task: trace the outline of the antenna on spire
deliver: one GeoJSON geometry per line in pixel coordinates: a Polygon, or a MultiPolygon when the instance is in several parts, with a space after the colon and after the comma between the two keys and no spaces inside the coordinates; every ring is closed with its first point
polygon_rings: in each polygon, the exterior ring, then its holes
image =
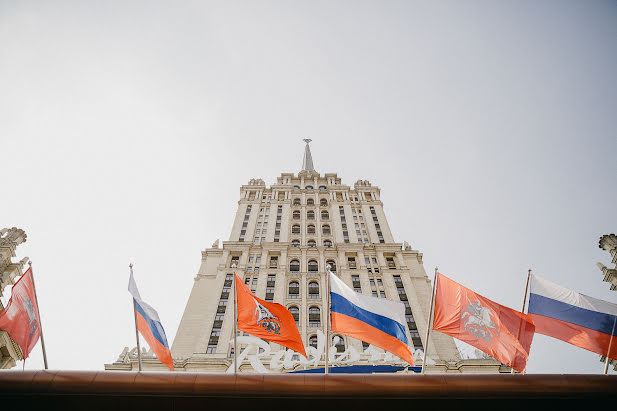
{"type": "Polygon", "coordinates": [[[313,164],[312,157],[309,145],[309,143],[313,140],[306,138],[302,140],[306,143],[304,155],[302,167],[302,171],[315,172],[315,170],[313,164]]]}

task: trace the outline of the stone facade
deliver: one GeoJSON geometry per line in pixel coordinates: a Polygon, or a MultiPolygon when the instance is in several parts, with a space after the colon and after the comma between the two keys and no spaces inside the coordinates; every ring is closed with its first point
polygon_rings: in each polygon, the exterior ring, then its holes
{"type": "MultiPolygon", "coordinates": [[[[27,235],[23,230],[14,227],[0,229],[0,296],[3,296],[6,287],[14,284],[16,278],[22,275],[24,265],[28,262],[28,257],[24,257],[21,261],[15,262],[11,261],[16,255],[16,248],[27,240],[27,235]]],[[[16,361],[23,360],[23,355],[21,349],[10,337],[7,332],[0,330],[0,369],[7,369],[12,368],[16,365],[16,361]]],[[[0,301],[0,310],[5,309],[0,301]]]]}
{"type": "MultiPolygon", "coordinates": [[[[407,243],[396,242],[392,235],[380,197],[380,189],[366,180],[359,180],[352,186],[345,185],[335,173],[320,174],[315,170],[307,140],[302,169],[298,174],[284,172],[270,188],[260,179],[252,179],[240,188],[240,199],[229,239],[220,246],[218,240],[202,253],[201,267],[198,272],[171,350],[176,371],[233,372],[233,318],[232,265],[236,265],[239,274],[257,297],[285,305],[296,319],[301,336],[309,354],[308,360],[280,346],[239,333],[240,372],[281,372],[324,367],[325,321],[327,313],[326,264],[351,287],[363,294],[405,302],[408,339],[412,345],[416,364],[421,364],[427,327],[432,287],[422,264],[422,254],[407,243]]],[[[452,337],[435,332],[431,336],[427,372],[505,372],[510,370],[491,358],[462,359],[452,337]]],[[[381,350],[346,336],[330,335],[330,366],[369,365],[406,366],[403,361],[381,350]]],[[[127,347],[114,363],[105,365],[106,370],[134,370],[137,366],[136,350],[127,347]]],[[[144,364],[145,369],[165,369],[149,352],[144,364]]]]}
{"type": "MultiPolygon", "coordinates": [[[[599,241],[599,248],[608,251],[612,258],[613,268],[609,268],[601,263],[597,263],[597,265],[604,275],[603,281],[610,283],[610,290],[617,290],[617,237],[614,233],[609,235],[603,235],[599,241]]],[[[617,371],[617,361],[610,359],[609,364],[613,366],[613,369],[617,371]]],[[[607,357],[602,356],[600,361],[604,362],[607,357]]],[[[613,343],[617,343],[616,339],[613,343]]]]}

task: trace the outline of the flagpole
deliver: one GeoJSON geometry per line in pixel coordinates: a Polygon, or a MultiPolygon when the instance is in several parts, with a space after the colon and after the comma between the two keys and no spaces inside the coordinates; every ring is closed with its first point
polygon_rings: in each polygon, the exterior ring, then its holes
{"type": "MultiPolygon", "coordinates": [[[[142,369],[142,365],[141,352],[139,336],[137,324],[136,305],[135,298],[133,297],[134,318],[135,326],[136,341],[137,345],[138,363],[138,369],[141,373],[142,369]]],[[[133,276],[133,263],[129,263],[130,271],[131,276],[133,276]]]]}
{"type": "Polygon", "coordinates": [[[236,275],[237,277],[236,266],[235,262],[232,266],[234,272],[233,279],[233,295],[234,323],[234,355],[234,375],[237,375],[238,367],[237,358],[238,360],[237,343],[237,296],[236,275]]]}
{"type": "Polygon", "coordinates": [[[422,367],[421,374],[424,374],[425,372],[427,358],[427,354],[429,345],[430,332],[432,327],[432,319],[434,310],[433,306],[435,295],[436,285],[436,281],[438,270],[437,266],[435,269],[433,285],[432,291],[431,300],[429,308],[429,317],[427,327],[427,332],[425,342],[424,353],[422,367]]]}
{"type": "MultiPolygon", "coordinates": [[[[43,356],[45,370],[49,369],[48,368],[48,364],[45,345],[44,340],[42,324],[41,316],[40,315],[38,297],[36,291],[35,283],[32,266],[32,262],[30,261],[28,262],[31,275],[34,295],[36,300],[37,314],[39,321],[40,333],[41,345],[43,356]]],[[[25,358],[24,363],[25,365],[25,358]]]]}
{"type": "MultiPolygon", "coordinates": [[[[533,270],[529,269],[528,268],[528,273],[524,295],[523,303],[521,311],[522,314],[524,314],[527,296],[528,294],[528,290],[531,272],[533,270]]],[[[522,319],[519,323],[519,327],[518,332],[517,339],[520,340],[520,335],[522,324],[522,319]]],[[[514,374],[515,372],[514,368],[511,367],[511,374],[514,374]]]]}
{"type": "Polygon", "coordinates": [[[615,326],[617,322],[617,316],[615,316],[615,317],[611,334],[607,351],[607,354],[605,360],[604,375],[608,375],[608,368],[610,360],[610,351],[612,343],[613,335],[615,331],[615,326]]]}
{"type": "Polygon", "coordinates": [[[329,337],[330,319],[330,278],[331,268],[330,264],[326,264],[326,286],[327,300],[327,304],[324,311],[326,311],[325,332],[326,341],[325,348],[325,374],[328,375],[329,353],[329,349],[330,341],[329,337]]]}

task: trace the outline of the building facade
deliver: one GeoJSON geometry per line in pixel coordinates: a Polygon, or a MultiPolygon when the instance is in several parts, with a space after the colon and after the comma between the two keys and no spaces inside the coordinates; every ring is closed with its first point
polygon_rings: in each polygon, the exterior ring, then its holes
{"type": "MultiPolygon", "coordinates": [[[[610,290],[617,290],[617,236],[614,234],[608,234],[602,236],[599,241],[599,248],[608,252],[612,259],[613,268],[606,267],[604,264],[598,262],[597,265],[604,277],[603,281],[610,283],[610,290]]],[[[613,369],[617,371],[617,361],[609,358],[609,365],[613,365],[613,369]]],[[[605,363],[606,357],[601,355],[601,361],[605,363]]]]}
{"type": "MultiPolygon", "coordinates": [[[[252,179],[240,188],[240,200],[229,238],[219,246],[218,240],[209,248],[203,251],[201,265],[171,349],[176,371],[233,372],[236,355],[233,351],[233,266],[257,297],[284,305],[294,316],[309,358],[305,358],[285,348],[238,332],[238,359],[240,372],[288,372],[325,367],[325,344],[329,343],[329,366],[353,366],[357,365],[403,367],[408,365],[398,358],[361,341],[341,335],[330,335],[326,338],[325,325],[327,310],[326,265],[356,292],[405,303],[408,339],[417,365],[421,363],[425,345],[432,286],[422,264],[422,254],[407,244],[394,241],[380,198],[380,189],[366,180],[358,180],[352,187],[344,184],[335,173],[319,174],[314,168],[308,139],[306,143],[302,169],[298,174],[284,173],[269,187],[260,179],[252,179]]],[[[430,339],[428,372],[508,372],[509,368],[490,358],[462,359],[453,338],[434,331],[430,339]]],[[[114,363],[105,365],[106,370],[134,370],[137,366],[136,350],[126,347],[114,363]]],[[[146,359],[142,357],[145,369],[164,370],[164,366],[144,349],[146,359]]]]}
{"type": "MultiPolygon", "coordinates": [[[[15,279],[23,274],[23,267],[28,261],[28,256],[15,263],[11,260],[16,256],[16,248],[27,240],[27,236],[24,230],[13,227],[0,229],[0,297],[5,292],[7,287],[15,283],[15,279]]],[[[16,361],[23,360],[23,355],[20,347],[9,335],[6,331],[0,330],[0,369],[9,369],[15,367],[16,361]]],[[[0,300],[0,310],[5,308],[0,300]]]]}

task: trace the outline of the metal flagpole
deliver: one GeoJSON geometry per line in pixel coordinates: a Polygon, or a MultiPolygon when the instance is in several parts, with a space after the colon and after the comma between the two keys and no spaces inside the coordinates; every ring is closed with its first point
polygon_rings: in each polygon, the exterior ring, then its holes
{"type": "MultiPolygon", "coordinates": [[[[138,369],[141,373],[142,369],[142,365],[141,352],[139,336],[137,324],[136,305],[135,298],[133,297],[134,316],[135,326],[135,330],[137,346],[138,360],[138,369]]],[[[131,263],[129,264],[131,276],[133,275],[133,264],[131,263]]]]}
{"type": "Polygon", "coordinates": [[[236,375],[238,370],[238,365],[237,361],[238,357],[237,344],[237,321],[238,323],[237,314],[237,296],[236,275],[237,277],[236,268],[236,264],[233,264],[232,267],[234,272],[233,279],[233,296],[234,314],[234,375],[236,375]]]}
{"type": "Polygon", "coordinates": [[[615,331],[615,326],[617,322],[617,316],[615,316],[615,317],[611,334],[607,351],[607,354],[605,360],[604,375],[608,375],[608,368],[610,360],[610,351],[612,343],[613,335],[615,331]]]}
{"type": "MultiPolygon", "coordinates": [[[[43,333],[42,322],[40,314],[39,307],[38,297],[36,291],[35,283],[34,278],[32,266],[32,262],[30,261],[28,262],[31,275],[34,295],[36,300],[37,312],[38,317],[39,321],[40,333],[41,345],[43,356],[45,370],[49,369],[48,368],[48,363],[47,359],[43,333]]],[[[25,358],[24,363],[25,365],[25,358]]]]}
{"type": "Polygon", "coordinates": [[[329,337],[330,319],[330,303],[331,305],[330,298],[330,281],[331,267],[329,263],[326,266],[327,275],[326,273],[326,287],[327,301],[326,310],[325,332],[326,343],[325,344],[325,374],[328,375],[329,353],[329,349],[330,341],[329,337]]]}
{"type": "Polygon", "coordinates": [[[424,374],[425,372],[427,358],[427,354],[429,345],[430,332],[432,327],[432,322],[434,307],[433,307],[435,295],[437,274],[439,268],[435,267],[434,279],[433,284],[431,299],[429,310],[429,317],[427,327],[427,332],[425,342],[424,353],[421,374],[424,374]]]}
{"type": "MultiPolygon", "coordinates": [[[[523,303],[521,311],[524,314],[527,296],[531,272],[531,269],[528,269],[528,273],[525,290],[523,303]]],[[[518,332],[517,339],[520,340],[520,335],[522,324],[522,319],[519,323],[519,327],[518,332]]],[[[511,368],[511,374],[515,374],[515,369],[511,368]]]]}

